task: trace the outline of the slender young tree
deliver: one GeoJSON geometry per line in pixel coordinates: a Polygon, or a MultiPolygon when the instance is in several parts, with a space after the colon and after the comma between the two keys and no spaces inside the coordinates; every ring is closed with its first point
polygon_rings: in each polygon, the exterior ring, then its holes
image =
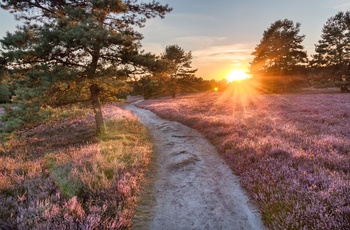
{"type": "Polygon", "coordinates": [[[279,20],[271,24],[271,26],[263,33],[263,37],[252,54],[255,57],[251,63],[251,71],[254,75],[267,76],[284,76],[294,74],[299,68],[307,63],[307,56],[306,52],[301,44],[304,39],[305,35],[299,35],[300,31],[300,23],[293,24],[293,21],[285,19],[286,20],[279,20]]]}
{"type": "Polygon", "coordinates": [[[15,14],[18,19],[24,22],[15,33],[8,33],[1,41],[4,50],[3,55],[20,81],[21,92],[18,92],[17,98],[40,105],[51,104],[59,105],[90,100],[94,109],[97,131],[105,132],[104,123],[100,102],[101,97],[108,97],[117,95],[122,87],[126,87],[125,82],[131,66],[139,65],[143,63],[139,50],[142,36],[135,28],[144,26],[147,19],[153,18],[158,16],[163,18],[165,14],[171,11],[168,5],[163,5],[156,1],[119,0],[8,0],[1,0],[1,7],[15,14]]]}

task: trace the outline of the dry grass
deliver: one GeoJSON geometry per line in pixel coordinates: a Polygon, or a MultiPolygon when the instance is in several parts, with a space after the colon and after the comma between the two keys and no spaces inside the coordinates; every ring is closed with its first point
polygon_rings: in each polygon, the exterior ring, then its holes
{"type": "Polygon", "coordinates": [[[152,147],[146,130],[130,112],[125,110],[120,106],[110,106],[104,107],[104,112],[107,118],[108,134],[99,137],[95,136],[94,120],[90,113],[80,117],[39,126],[10,139],[1,145],[0,153],[0,227],[6,229],[97,229],[123,229],[131,227],[137,201],[140,185],[151,157],[152,147]]]}
{"type": "Polygon", "coordinates": [[[265,224],[271,229],[350,229],[350,223],[350,116],[350,94],[313,94],[263,95],[255,94],[238,84],[225,93],[199,94],[180,97],[176,99],[151,100],[142,102],[140,106],[151,110],[166,119],[175,120],[190,126],[204,133],[209,140],[214,144],[230,166],[241,178],[241,183],[248,192],[253,200],[259,204],[265,224]]]}

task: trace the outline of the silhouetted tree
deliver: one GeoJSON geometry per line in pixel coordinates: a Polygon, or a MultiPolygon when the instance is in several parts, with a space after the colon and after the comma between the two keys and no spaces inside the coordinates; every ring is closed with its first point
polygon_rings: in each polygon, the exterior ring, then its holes
{"type": "Polygon", "coordinates": [[[307,56],[306,52],[301,44],[304,39],[305,35],[299,35],[300,31],[300,23],[293,24],[293,21],[285,19],[286,20],[279,20],[271,24],[271,26],[263,33],[263,37],[252,54],[254,57],[250,69],[254,76],[285,76],[294,74],[307,63],[307,56]]]}
{"type": "Polygon", "coordinates": [[[328,72],[327,78],[331,79],[333,82],[337,82],[341,86],[342,90],[347,90],[346,86],[350,80],[349,76],[350,64],[350,12],[349,11],[345,12],[338,12],[335,16],[328,19],[322,29],[321,39],[315,46],[316,55],[313,55],[313,60],[311,61],[311,65],[320,69],[324,71],[328,72]]]}
{"type": "Polygon", "coordinates": [[[38,106],[49,104],[59,105],[76,102],[90,100],[94,109],[97,131],[101,133],[105,131],[100,102],[101,97],[111,97],[115,96],[128,87],[125,83],[129,74],[134,68],[129,68],[145,64],[146,60],[150,55],[139,54],[140,42],[142,35],[134,29],[144,26],[147,19],[153,18],[158,16],[163,18],[165,14],[172,10],[166,5],[162,5],[156,1],[118,0],[61,0],[57,1],[51,0],[2,0],[1,7],[15,14],[17,18],[25,22],[14,34],[9,33],[0,41],[6,50],[3,54],[14,70],[14,76],[18,76],[20,88],[17,92],[16,99],[24,101],[34,103],[38,106]]]}

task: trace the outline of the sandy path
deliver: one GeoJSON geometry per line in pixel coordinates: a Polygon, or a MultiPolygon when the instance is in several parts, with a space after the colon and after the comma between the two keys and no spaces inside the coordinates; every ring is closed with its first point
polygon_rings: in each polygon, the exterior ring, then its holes
{"type": "Polygon", "coordinates": [[[155,149],[157,153],[157,163],[158,177],[155,183],[156,199],[156,206],[153,214],[151,213],[153,217],[148,227],[150,229],[165,229],[169,230],[174,229],[253,229],[264,229],[263,225],[260,219],[260,215],[249,202],[247,197],[242,190],[239,184],[239,178],[233,174],[229,168],[219,156],[215,148],[198,132],[182,124],[161,119],[152,112],[138,108],[133,105],[128,105],[127,108],[133,112],[150,131],[155,140],[155,149]]]}

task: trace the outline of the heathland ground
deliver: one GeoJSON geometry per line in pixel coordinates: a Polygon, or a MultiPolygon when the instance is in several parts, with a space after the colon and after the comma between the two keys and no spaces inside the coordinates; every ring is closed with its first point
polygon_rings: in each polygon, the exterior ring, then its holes
{"type": "MultiPolygon", "coordinates": [[[[250,198],[260,211],[264,224],[270,229],[349,229],[350,222],[350,94],[325,93],[271,94],[237,93],[237,90],[229,90],[223,93],[197,94],[181,96],[174,99],[166,98],[143,101],[137,105],[150,110],[167,120],[177,121],[197,130],[211,142],[229,167],[239,178],[240,183],[250,198]]],[[[140,185],[145,173],[152,159],[152,141],[157,143],[157,138],[149,139],[149,134],[135,117],[119,104],[104,106],[104,112],[108,121],[109,135],[97,137],[94,134],[94,121],[90,110],[77,109],[72,113],[64,113],[50,118],[51,122],[46,122],[29,130],[22,130],[8,137],[0,146],[0,226],[7,228],[38,226],[44,228],[91,228],[102,225],[108,228],[127,228],[131,226],[137,202],[140,185]]],[[[180,161],[169,168],[175,170],[182,166],[190,168],[194,165],[200,165],[199,158],[181,150],[177,155],[175,151],[169,154],[180,161]]],[[[182,135],[170,134],[175,138],[180,139],[182,135]]],[[[159,131],[167,131],[165,126],[159,131]]]]}
{"type": "Polygon", "coordinates": [[[216,148],[236,175],[240,176],[241,184],[248,193],[251,199],[259,205],[265,225],[271,229],[350,229],[350,94],[330,93],[273,94],[269,95],[240,92],[232,88],[224,93],[198,94],[183,96],[174,98],[147,100],[137,105],[143,108],[149,109],[164,119],[180,122],[200,131],[216,148]]]}
{"type": "Polygon", "coordinates": [[[108,133],[103,135],[96,136],[94,120],[91,109],[70,108],[69,113],[66,111],[51,111],[51,117],[45,122],[33,128],[19,131],[7,137],[0,144],[0,229],[128,229],[132,224],[132,219],[134,215],[141,181],[144,181],[144,173],[149,164],[152,154],[152,145],[147,131],[132,113],[124,109],[120,103],[113,105],[106,105],[103,109],[106,117],[108,133]]]}

